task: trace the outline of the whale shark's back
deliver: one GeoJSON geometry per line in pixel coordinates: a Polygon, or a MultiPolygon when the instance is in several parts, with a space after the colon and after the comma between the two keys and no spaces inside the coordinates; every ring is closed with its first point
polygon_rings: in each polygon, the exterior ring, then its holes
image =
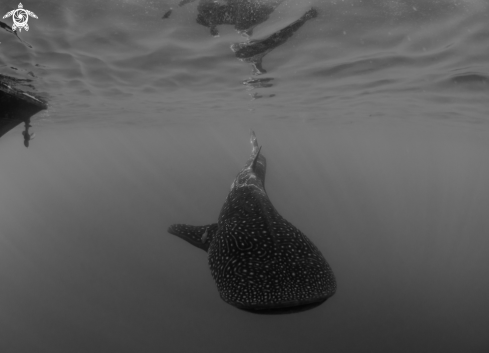
{"type": "Polygon", "coordinates": [[[232,190],[223,207],[219,221],[219,230],[209,248],[209,262],[213,276],[217,284],[221,297],[227,302],[242,309],[261,311],[315,304],[322,302],[335,293],[336,283],[332,270],[317,247],[298,229],[280,215],[275,209],[264,191],[254,187],[241,187],[232,190]]]}

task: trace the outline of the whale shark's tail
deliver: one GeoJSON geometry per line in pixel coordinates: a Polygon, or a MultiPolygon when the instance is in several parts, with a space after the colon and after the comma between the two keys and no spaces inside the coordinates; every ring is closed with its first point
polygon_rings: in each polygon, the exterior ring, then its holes
{"type": "Polygon", "coordinates": [[[252,147],[252,155],[256,154],[259,148],[256,136],[253,130],[250,130],[250,140],[252,147]]]}
{"type": "Polygon", "coordinates": [[[265,182],[266,168],[266,158],[260,153],[262,148],[258,144],[256,136],[253,130],[250,130],[250,140],[252,147],[252,152],[249,160],[247,164],[250,168],[253,173],[259,178],[264,186],[265,182]]]}

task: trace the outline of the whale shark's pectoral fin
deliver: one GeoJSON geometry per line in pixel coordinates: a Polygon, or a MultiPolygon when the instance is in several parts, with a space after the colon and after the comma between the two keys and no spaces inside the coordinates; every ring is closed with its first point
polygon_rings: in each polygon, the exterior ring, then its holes
{"type": "Polygon", "coordinates": [[[169,233],[177,236],[185,240],[193,245],[206,251],[208,251],[210,244],[218,229],[218,223],[202,226],[194,226],[182,224],[174,224],[169,227],[168,230],[169,233]]]}

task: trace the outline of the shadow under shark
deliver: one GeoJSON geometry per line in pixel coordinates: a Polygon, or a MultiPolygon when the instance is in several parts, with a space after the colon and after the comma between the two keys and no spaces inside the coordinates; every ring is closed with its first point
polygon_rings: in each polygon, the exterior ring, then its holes
{"type": "Polygon", "coordinates": [[[222,208],[217,223],[201,226],[192,226],[180,224],[171,225],[167,231],[208,252],[208,258],[211,271],[222,299],[237,308],[257,313],[276,314],[303,311],[319,305],[336,292],[336,282],[333,272],[318,248],[299,230],[281,216],[271,203],[265,190],[266,159],[260,152],[255,134],[251,132],[252,153],[244,168],[239,172],[232,185],[231,190],[222,208]]]}

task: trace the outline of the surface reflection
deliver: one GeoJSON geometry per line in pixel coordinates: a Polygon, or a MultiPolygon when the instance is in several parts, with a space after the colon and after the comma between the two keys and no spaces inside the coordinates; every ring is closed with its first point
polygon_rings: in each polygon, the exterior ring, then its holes
{"type": "MultiPolygon", "coordinates": [[[[265,22],[274,11],[284,0],[265,2],[251,0],[247,1],[239,0],[227,0],[224,2],[220,2],[212,0],[200,0],[197,7],[197,15],[196,22],[210,29],[210,34],[216,37],[219,36],[218,25],[234,25],[235,30],[248,39],[246,41],[232,44],[231,49],[239,60],[249,63],[252,68],[252,75],[261,75],[267,72],[263,67],[262,62],[264,57],[274,49],[283,44],[298,30],[309,20],[317,17],[318,13],[315,8],[311,8],[307,11],[297,20],[277,31],[260,39],[251,39],[255,27],[265,22]]],[[[273,78],[267,78],[262,80],[249,78],[242,83],[247,85],[250,89],[272,87],[272,82],[273,78]]],[[[196,1],[194,0],[184,0],[179,3],[180,7],[196,1]]],[[[265,97],[255,93],[250,95],[255,99],[265,97]]],[[[171,9],[162,17],[167,19],[171,13],[171,9]]],[[[272,94],[267,97],[272,97],[276,95],[272,94]]]]}
{"type": "Polygon", "coordinates": [[[229,0],[225,3],[221,3],[211,0],[200,0],[198,7],[197,23],[210,28],[210,32],[214,37],[220,34],[215,26],[224,24],[233,25],[238,32],[251,37],[253,32],[253,28],[267,20],[269,16],[283,0],[271,1],[266,3],[258,1],[229,0]]]}
{"type": "MultiPolygon", "coordinates": [[[[243,85],[247,86],[247,89],[251,91],[257,88],[263,88],[272,87],[273,83],[270,82],[274,80],[274,78],[253,78],[251,77],[243,81],[243,85]]],[[[266,98],[270,98],[275,96],[275,94],[271,94],[265,95],[259,94],[256,92],[252,92],[254,93],[250,93],[250,95],[253,99],[266,98]]]]}
{"type": "Polygon", "coordinates": [[[312,8],[297,20],[291,24],[263,39],[248,41],[234,44],[230,47],[235,53],[236,57],[243,61],[250,63],[252,66],[253,74],[257,75],[265,73],[267,72],[262,66],[263,57],[272,50],[286,42],[292,35],[310,19],[317,17],[317,9],[312,8]]]}

